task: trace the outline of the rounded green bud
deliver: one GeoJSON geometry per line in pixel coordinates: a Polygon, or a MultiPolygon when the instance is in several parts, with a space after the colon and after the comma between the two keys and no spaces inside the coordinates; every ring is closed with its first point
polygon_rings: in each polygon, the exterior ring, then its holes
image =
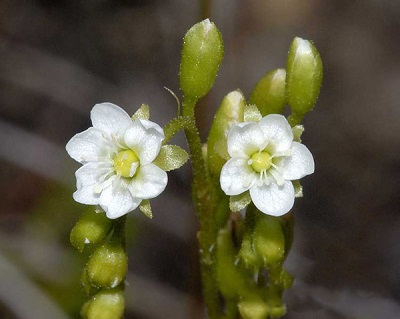
{"type": "Polygon", "coordinates": [[[249,104],[256,104],[263,117],[269,114],[279,114],[283,112],[284,108],[287,103],[286,101],[285,84],[286,73],[285,69],[277,69],[269,72],[257,83],[250,96],[249,104]]]}
{"type": "Polygon", "coordinates": [[[119,241],[113,240],[96,248],[92,255],[90,257],[86,266],[87,278],[92,285],[96,287],[113,288],[119,285],[125,278],[128,266],[128,259],[126,254],[119,241]]]}
{"type": "Polygon", "coordinates": [[[258,218],[255,226],[253,236],[253,244],[255,250],[263,261],[265,265],[273,265],[277,263],[282,263],[284,259],[285,253],[285,239],[284,235],[279,218],[267,215],[263,215],[258,218]]]}
{"type": "Polygon", "coordinates": [[[227,135],[229,130],[233,124],[244,121],[244,110],[246,102],[242,92],[239,89],[226,95],[216,113],[213,121],[211,127],[208,138],[207,145],[208,166],[211,175],[219,180],[220,173],[223,166],[229,157],[227,149],[227,135]]]}
{"type": "Polygon", "coordinates": [[[82,317],[88,319],[118,319],[123,317],[124,309],[125,306],[123,292],[119,289],[111,289],[109,290],[103,290],[91,297],[91,299],[86,302],[82,308],[81,313],[82,317]]]}
{"type": "Polygon", "coordinates": [[[310,41],[297,37],[293,41],[290,47],[287,59],[286,72],[286,93],[288,102],[294,114],[303,115],[312,109],[316,102],[319,94],[323,76],[322,63],[320,56],[316,48],[310,41]]]}
{"type": "Polygon", "coordinates": [[[219,288],[224,297],[229,298],[235,298],[236,295],[246,298],[254,298],[258,293],[257,287],[248,272],[241,268],[236,257],[236,253],[235,248],[232,242],[232,230],[230,225],[227,226],[219,231],[217,241],[217,251],[216,258],[217,262],[216,267],[216,277],[219,288]]]}
{"type": "Polygon", "coordinates": [[[269,306],[264,302],[260,299],[256,298],[258,299],[250,300],[244,300],[239,303],[238,306],[239,311],[243,319],[266,319],[269,312],[269,306]]]}
{"type": "Polygon", "coordinates": [[[220,32],[215,25],[207,19],[194,25],[186,34],[183,40],[183,45],[180,69],[180,85],[185,97],[190,100],[197,100],[208,93],[215,81],[223,56],[223,43],[220,32]]]}
{"type": "Polygon", "coordinates": [[[70,240],[71,244],[81,252],[84,250],[85,245],[95,244],[100,242],[107,236],[111,229],[112,225],[112,220],[108,219],[104,212],[96,212],[91,209],[81,216],[76,224],[72,230],[70,234],[70,240]]]}

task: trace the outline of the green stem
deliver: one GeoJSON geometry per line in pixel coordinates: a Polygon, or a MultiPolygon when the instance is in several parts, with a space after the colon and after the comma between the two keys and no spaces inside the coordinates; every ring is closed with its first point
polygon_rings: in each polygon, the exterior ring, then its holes
{"type": "MultiPolygon", "coordinates": [[[[217,234],[217,230],[214,213],[217,206],[217,195],[211,182],[211,180],[207,172],[202,152],[202,146],[199,133],[196,125],[190,125],[184,128],[190,152],[193,171],[192,195],[199,218],[200,224],[200,229],[198,236],[200,251],[200,267],[202,279],[203,294],[208,313],[211,319],[221,318],[222,315],[219,302],[218,295],[219,290],[215,278],[215,247],[217,234]]],[[[183,99],[183,117],[189,117],[195,124],[194,109],[197,100],[183,99]]]]}

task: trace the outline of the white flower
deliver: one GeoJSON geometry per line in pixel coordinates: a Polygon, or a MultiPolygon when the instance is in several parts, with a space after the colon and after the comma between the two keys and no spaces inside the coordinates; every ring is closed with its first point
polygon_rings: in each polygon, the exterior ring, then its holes
{"type": "Polygon", "coordinates": [[[133,121],[127,113],[119,107],[110,103],[102,103],[94,106],[91,112],[92,127],[72,137],[65,147],[71,157],[84,165],[76,171],[77,189],[73,195],[74,199],[80,203],[90,205],[100,205],[110,219],[115,219],[137,208],[143,200],[157,197],[165,188],[168,180],[166,172],[153,163],[160,151],[164,135],[163,129],[157,124],[148,120],[140,119],[133,121]]]}
{"type": "Polygon", "coordinates": [[[314,172],[314,160],[309,150],[303,144],[293,141],[293,134],[290,126],[284,116],[276,114],[271,114],[263,118],[258,122],[245,122],[234,125],[228,133],[227,146],[230,158],[223,166],[220,177],[221,188],[226,194],[232,196],[241,194],[249,190],[251,199],[256,207],[263,213],[274,216],[280,216],[287,213],[293,206],[295,195],[292,180],[297,180],[314,172]]]}

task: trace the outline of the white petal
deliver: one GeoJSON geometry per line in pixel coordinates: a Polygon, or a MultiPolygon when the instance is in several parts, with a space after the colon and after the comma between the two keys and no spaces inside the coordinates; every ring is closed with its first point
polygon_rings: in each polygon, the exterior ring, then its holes
{"type": "Polygon", "coordinates": [[[156,124],[149,121],[136,120],[128,127],[124,135],[124,141],[126,145],[134,151],[139,158],[141,165],[145,165],[151,163],[158,155],[160,151],[164,135],[161,128],[156,124]],[[158,130],[161,129],[161,132],[158,130]]]}
{"type": "Polygon", "coordinates": [[[162,136],[164,140],[164,132],[162,128],[156,123],[148,120],[140,119],[139,120],[143,126],[147,129],[152,129],[150,128],[157,130],[162,136]]]}
{"type": "Polygon", "coordinates": [[[81,163],[92,161],[97,161],[103,156],[107,155],[110,149],[110,145],[105,140],[101,131],[92,127],[84,131],[73,136],[67,144],[66,149],[68,153],[72,158],[81,163]]]}
{"type": "Polygon", "coordinates": [[[132,195],[132,196],[143,199],[148,199],[153,198],[157,196],[163,192],[167,184],[168,180],[167,173],[154,164],[148,164],[146,165],[141,165],[137,174],[131,180],[129,185],[129,189],[132,195]]]}
{"type": "Polygon", "coordinates": [[[78,202],[84,204],[91,205],[95,205],[99,203],[99,196],[103,188],[111,183],[114,177],[112,167],[108,167],[99,163],[95,162],[91,162],[84,165],[76,171],[77,187],[77,191],[73,194],[73,198],[78,202]]]}
{"type": "Polygon", "coordinates": [[[260,120],[259,124],[265,135],[267,140],[272,144],[274,152],[280,152],[289,149],[292,143],[293,139],[293,133],[289,124],[285,117],[281,115],[277,114],[271,114],[266,116],[260,120]]]}
{"type": "Polygon", "coordinates": [[[227,161],[222,168],[220,178],[220,182],[222,190],[228,195],[237,195],[242,193],[247,190],[256,182],[258,175],[247,163],[248,159],[238,157],[234,157],[227,161]]]}
{"type": "Polygon", "coordinates": [[[111,135],[123,136],[125,130],[132,122],[130,117],[123,109],[116,105],[111,103],[101,103],[94,106],[91,112],[91,118],[93,126],[98,129],[111,135]]]}
{"type": "Polygon", "coordinates": [[[227,144],[228,152],[231,157],[241,156],[242,157],[246,156],[250,156],[256,152],[264,149],[266,144],[266,140],[263,133],[258,123],[253,122],[240,123],[233,125],[228,134],[227,140],[227,144]]]}
{"type": "Polygon", "coordinates": [[[102,192],[100,198],[99,202],[100,206],[104,209],[108,218],[113,219],[117,218],[133,210],[138,207],[141,202],[141,199],[135,198],[131,195],[128,189],[128,183],[125,179],[121,178],[118,182],[111,185],[102,192]]]}
{"type": "Polygon", "coordinates": [[[293,207],[294,201],[294,189],[292,184],[290,181],[286,181],[281,187],[274,183],[270,183],[269,185],[264,184],[260,186],[255,186],[250,189],[250,195],[253,202],[256,207],[262,212],[269,215],[274,216],[280,216],[286,214],[293,207]]]}
{"type": "Polygon", "coordinates": [[[297,142],[293,142],[291,149],[291,156],[283,157],[281,161],[278,164],[279,167],[285,180],[296,180],[301,178],[314,172],[314,162],[313,157],[311,153],[306,146],[297,142]]]}

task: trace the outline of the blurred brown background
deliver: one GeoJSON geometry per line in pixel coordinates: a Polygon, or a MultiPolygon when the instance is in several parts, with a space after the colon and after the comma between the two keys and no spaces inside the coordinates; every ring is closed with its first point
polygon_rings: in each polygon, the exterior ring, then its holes
{"type": "MultiPolygon", "coordinates": [[[[296,202],[296,238],[286,268],[297,277],[296,286],[286,293],[289,319],[313,318],[324,319],[338,318],[393,319],[400,317],[400,186],[400,2],[391,0],[328,1],[308,0],[210,0],[210,16],[222,32],[226,51],[220,74],[211,93],[198,110],[203,136],[207,132],[214,112],[225,94],[240,87],[247,96],[260,77],[272,68],[284,67],[288,47],[295,36],[312,39],[321,54],[324,65],[323,87],[316,109],[306,117],[303,141],[313,153],[316,161],[316,173],[303,181],[305,197],[296,202]]],[[[71,195],[75,187],[74,172],[79,165],[69,158],[63,147],[72,136],[90,126],[89,112],[94,104],[107,101],[120,105],[132,114],[142,102],[151,105],[152,120],[164,126],[176,113],[176,102],[163,86],[179,93],[178,72],[182,37],[188,28],[202,18],[200,2],[184,0],[132,0],[40,1],[0,0],[0,175],[1,185],[0,208],[0,318],[77,318],[84,297],[79,287],[80,270],[86,258],[69,246],[69,232],[84,207],[73,202],[71,195]]],[[[154,217],[151,222],[137,212],[131,213],[128,221],[130,266],[128,280],[126,318],[202,318],[196,274],[195,221],[189,193],[190,168],[187,164],[183,169],[169,174],[170,181],[166,191],[152,202],[154,217]]],[[[185,147],[181,133],[174,141],[185,147]]]]}

